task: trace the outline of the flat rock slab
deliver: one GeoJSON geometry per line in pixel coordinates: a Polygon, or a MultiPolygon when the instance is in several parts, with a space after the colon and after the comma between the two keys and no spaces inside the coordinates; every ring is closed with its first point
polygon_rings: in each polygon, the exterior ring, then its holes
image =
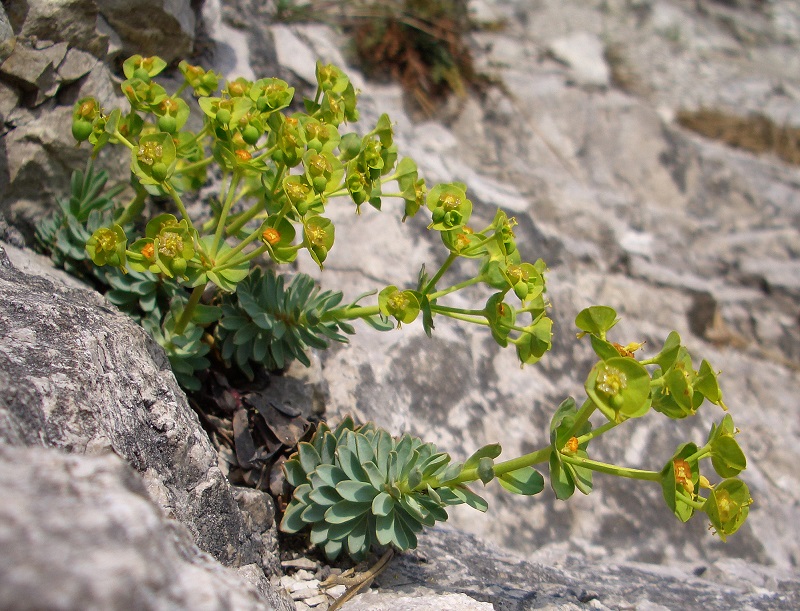
{"type": "Polygon", "coordinates": [[[448,527],[436,527],[421,537],[418,550],[397,556],[378,580],[378,590],[355,598],[342,608],[346,611],[358,611],[362,609],[442,609],[451,607],[436,606],[437,594],[445,601],[454,594],[466,595],[465,606],[453,609],[480,609],[474,601],[490,603],[496,611],[605,609],[666,609],[675,611],[689,609],[721,610],[744,609],[778,610],[796,608],[800,605],[800,577],[776,570],[766,569],[769,575],[740,571],[736,565],[721,564],[707,571],[708,579],[696,576],[690,570],[643,564],[621,564],[592,562],[584,556],[565,555],[557,559],[548,559],[548,565],[530,562],[487,544],[476,537],[448,527]],[[400,597],[421,597],[418,601],[427,601],[429,606],[407,607],[399,603],[400,597]],[[360,598],[374,606],[364,606],[360,598]]]}

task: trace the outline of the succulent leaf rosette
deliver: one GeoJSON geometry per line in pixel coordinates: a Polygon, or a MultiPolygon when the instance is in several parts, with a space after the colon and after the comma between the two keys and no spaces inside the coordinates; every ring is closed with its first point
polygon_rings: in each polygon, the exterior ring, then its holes
{"type": "Polygon", "coordinates": [[[344,551],[353,559],[363,559],[373,545],[391,546],[400,551],[417,547],[417,535],[425,527],[447,519],[446,506],[467,502],[482,505],[467,488],[437,488],[422,485],[423,481],[447,474],[451,458],[433,446],[407,434],[397,438],[368,424],[357,428],[349,417],[333,431],[322,423],[310,441],[299,444],[297,454],[283,465],[287,479],[294,488],[294,495],[281,521],[281,530],[291,533],[309,529],[311,542],[320,545],[329,559],[335,559],[344,551]]]}

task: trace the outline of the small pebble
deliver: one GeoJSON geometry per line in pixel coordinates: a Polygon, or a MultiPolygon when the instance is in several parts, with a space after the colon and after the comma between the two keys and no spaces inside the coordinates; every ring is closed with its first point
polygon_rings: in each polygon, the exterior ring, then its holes
{"type": "Polygon", "coordinates": [[[346,591],[346,585],[339,584],[328,588],[325,590],[329,597],[338,598],[343,595],[346,591]]]}
{"type": "Polygon", "coordinates": [[[313,580],[296,581],[288,588],[291,593],[303,591],[308,590],[317,590],[320,582],[315,579],[311,579],[313,580]]]}
{"type": "Polygon", "coordinates": [[[280,563],[283,568],[290,568],[312,570],[316,570],[318,567],[317,563],[305,557],[300,557],[295,559],[285,560],[280,563]]]}
{"type": "Polygon", "coordinates": [[[304,569],[300,569],[294,573],[293,578],[298,581],[308,581],[315,580],[314,574],[304,569]]]}
{"type": "Polygon", "coordinates": [[[323,594],[318,595],[304,600],[303,602],[310,607],[317,607],[324,604],[326,607],[329,600],[327,596],[323,594]]]}

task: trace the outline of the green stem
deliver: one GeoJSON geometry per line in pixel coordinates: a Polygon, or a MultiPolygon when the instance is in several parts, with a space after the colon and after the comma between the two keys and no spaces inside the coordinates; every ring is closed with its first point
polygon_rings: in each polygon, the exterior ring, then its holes
{"type": "Polygon", "coordinates": [[[115,130],[113,135],[116,138],[128,148],[132,151],[136,150],[136,146],[128,140],[117,130],[115,130]]]}
{"type": "MultiPolygon", "coordinates": [[[[482,278],[478,277],[475,277],[454,285],[448,288],[428,295],[429,299],[432,301],[446,295],[477,283],[482,282],[482,278]]],[[[430,283],[426,291],[433,287],[430,283]]]]}
{"type": "Polygon", "coordinates": [[[704,500],[696,500],[692,498],[681,492],[677,492],[677,495],[680,497],[681,501],[691,506],[697,510],[703,511],[705,504],[706,499],[699,497],[699,498],[704,500]]]}
{"type": "Polygon", "coordinates": [[[241,173],[234,171],[226,196],[215,233],[211,249],[211,256],[215,257],[218,251],[219,247],[224,231],[225,223],[234,200],[236,189],[241,178],[241,173]]]}
{"type": "Polygon", "coordinates": [[[650,481],[661,481],[661,475],[659,472],[622,467],[614,465],[576,456],[572,456],[562,453],[560,456],[562,461],[576,466],[583,467],[599,472],[622,477],[650,481]]]}
{"type": "MultiPolygon", "coordinates": [[[[458,320],[466,322],[473,324],[484,326],[490,326],[490,324],[485,318],[481,319],[475,318],[467,315],[463,315],[458,313],[446,312],[441,312],[442,315],[458,320]]],[[[435,306],[432,306],[431,310],[436,312],[435,306]]]]}
{"type": "Polygon", "coordinates": [[[174,329],[174,335],[182,335],[191,319],[194,311],[201,298],[205,288],[205,285],[201,284],[194,288],[186,305],[174,329]]]}
{"type": "Polygon", "coordinates": [[[123,226],[132,221],[142,213],[147,193],[144,189],[140,187],[135,196],[127,206],[123,210],[120,216],[116,220],[117,224],[123,226]]]}
{"type": "Polygon", "coordinates": [[[575,421],[568,433],[567,438],[574,436],[589,419],[596,408],[595,404],[588,397],[577,413],[575,421]]]}
{"type": "Polygon", "coordinates": [[[212,269],[212,271],[216,272],[235,267],[251,260],[259,256],[268,250],[268,245],[263,245],[244,255],[228,260],[223,264],[215,265],[212,269]]]}
{"type": "Polygon", "coordinates": [[[264,201],[260,200],[253,205],[250,209],[237,216],[225,229],[226,235],[230,236],[235,234],[251,220],[261,212],[264,210],[264,201]]]}
{"type": "Polygon", "coordinates": [[[168,183],[164,183],[164,187],[169,193],[176,205],[183,219],[187,219],[186,220],[189,226],[193,226],[192,221],[179,195],[175,189],[168,183]]]}
{"type": "Polygon", "coordinates": [[[217,268],[230,260],[241,252],[248,245],[260,237],[264,229],[264,223],[257,230],[253,232],[244,239],[234,248],[217,258],[215,268],[217,268]]]}
{"type": "Polygon", "coordinates": [[[684,459],[688,463],[696,462],[700,460],[711,453],[711,449],[710,445],[706,445],[699,449],[693,454],[684,459]]]}
{"type": "Polygon", "coordinates": [[[485,310],[480,310],[466,309],[436,305],[432,305],[431,310],[438,313],[449,314],[453,313],[467,315],[481,316],[485,316],[485,310]]]}
{"type": "Polygon", "coordinates": [[[322,319],[326,321],[333,319],[338,320],[351,320],[373,316],[379,314],[380,310],[378,305],[372,306],[347,306],[329,311],[322,319]]]}
{"type": "Polygon", "coordinates": [[[603,425],[592,430],[588,433],[577,438],[579,444],[582,444],[591,440],[616,427],[620,423],[612,421],[609,421],[603,425]]]}
{"type": "MultiPolygon", "coordinates": [[[[494,467],[495,476],[499,476],[519,469],[548,461],[553,448],[549,446],[513,459],[497,463],[494,467]]],[[[477,468],[465,469],[454,479],[439,483],[433,487],[449,487],[461,484],[473,482],[479,479],[477,468]]]]}
{"type": "Polygon", "coordinates": [[[214,161],[214,156],[209,157],[204,159],[187,165],[176,169],[174,174],[180,174],[190,172],[196,169],[204,167],[210,164],[214,161]]]}
{"type": "MultiPolygon", "coordinates": [[[[423,292],[427,294],[434,290],[436,284],[441,278],[446,271],[459,256],[454,253],[449,253],[447,258],[437,272],[430,280],[424,289],[423,292]]],[[[434,299],[434,296],[430,296],[430,299],[434,299]]]]}
{"type": "Polygon", "coordinates": [[[260,224],[262,225],[233,248],[224,254],[217,258],[216,263],[217,267],[229,261],[241,252],[251,243],[261,237],[261,234],[264,230],[264,223],[260,224]]]}

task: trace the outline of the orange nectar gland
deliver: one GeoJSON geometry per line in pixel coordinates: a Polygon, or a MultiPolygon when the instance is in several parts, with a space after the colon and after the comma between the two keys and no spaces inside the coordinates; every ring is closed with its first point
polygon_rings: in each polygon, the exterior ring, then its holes
{"type": "Polygon", "coordinates": [[[578,451],[579,447],[579,443],[577,437],[572,436],[566,443],[562,451],[568,454],[574,454],[578,451]]]}
{"type": "Polygon", "coordinates": [[[204,75],[204,71],[201,67],[193,65],[187,65],[186,70],[188,76],[195,77],[201,77],[204,75]]]}
{"type": "Polygon", "coordinates": [[[237,97],[241,96],[245,93],[246,89],[246,85],[240,82],[232,82],[228,84],[228,90],[229,94],[233,97],[237,97]]]}
{"type": "Polygon", "coordinates": [[[141,249],[141,253],[145,258],[149,260],[153,260],[155,255],[155,249],[153,243],[148,243],[141,249]]]}
{"type": "Polygon", "coordinates": [[[96,110],[96,104],[93,99],[89,99],[81,104],[78,111],[79,116],[86,118],[92,118],[96,110]]]}
{"type": "Polygon", "coordinates": [[[281,236],[279,232],[274,228],[268,228],[262,233],[262,237],[264,241],[273,246],[279,243],[281,236]]]}
{"type": "Polygon", "coordinates": [[[645,342],[638,343],[636,342],[632,342],[624,346],[617,343],[612,343],[613,346],[621,356],[626,357],[634,358],[635,354],[633,354],[643,346],[645,342]]]}
{"type": "Polygon", "coordinates": [[[246,150],[240,149],[235,150],[235,155],[238,161],[242,162],[246,162],[252,159],[252,155],[246,150]]]}
{"type": "Polygon", "coordinates": [[[137,157],[140,162],[151,166],[156,160],[160,160],[163,154],[163,150],[161,145],[155,142],[147,142],[140,145],[137,153],[137,157]]]}
{"type": "Polygon", "coordinates": [[[694,493],[694,485],[692,481],[692,474],[691,467],[688,462],[683,459],[674,459],[673,464],[674,474],[676,483],[682,487],[687,493],[692,494],[694,493]]]}
{"type": "Polygon", "coordinates": [[[160,105],[162,112],[167,113],[173,113],[178,111],[178,105],[176,101],[168,98],[163,101],[160,105]]]}

